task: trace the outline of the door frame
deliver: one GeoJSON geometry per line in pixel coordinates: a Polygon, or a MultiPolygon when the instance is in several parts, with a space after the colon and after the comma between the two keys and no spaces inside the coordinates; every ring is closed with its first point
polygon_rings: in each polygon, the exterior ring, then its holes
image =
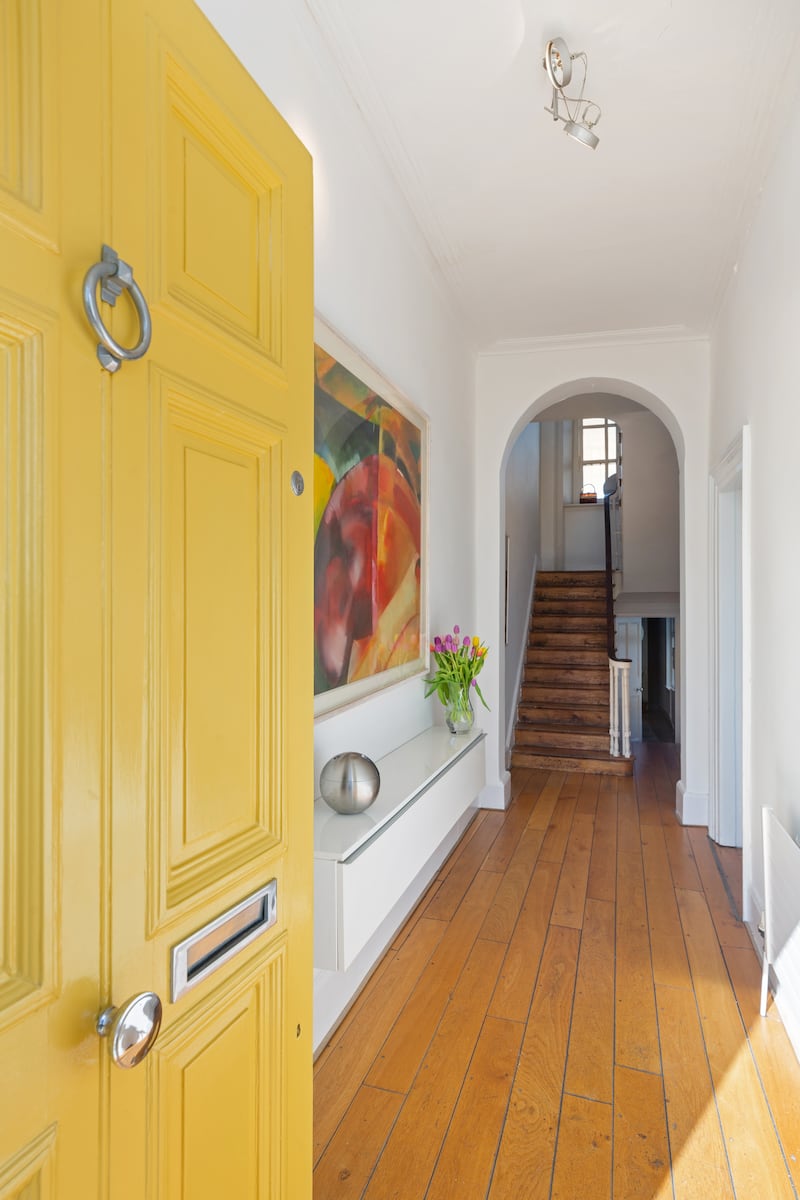
{"type": "Polygon", "coordinates": [[[631,662],[629,677],[630,715],[631,743],[641,743],[643,738],[643,702],[642,669],[644,658],[644,628],[642,616],[626,614],[615,618],[615,642],[617,653],[623,659],[628,658],[631,662]],[[636,659],[631,657],[630,652],[631,633],[625,632],[625,647],[620,647],[619,641],[622,630],[632,630],[636,624],[638,635],[638,671],[636,659]],[[633,697],[638,694],[638,713],[633,697]]]}
{"type": "Polygon", "coordinates": [[[751,451],[749,426],[745,425],[710,474],[709,513],[711,583],[710,608],[711,708],[709,837],[723,844],[743,846],[743,901],[747,910],[751,868],[751,683],[751,451]],[[737,768],[740,776],[741,806],[737,812],[736,798],[723,781],[737,768]],[[730,684],[728,664],[739,654],[740,698],[730,684]],[[731,620],[730,606],[723,603],[733,588],[738,592],[738,619],[731,620]],[[733,498],[740,495],[738,510],[733,498]]]}

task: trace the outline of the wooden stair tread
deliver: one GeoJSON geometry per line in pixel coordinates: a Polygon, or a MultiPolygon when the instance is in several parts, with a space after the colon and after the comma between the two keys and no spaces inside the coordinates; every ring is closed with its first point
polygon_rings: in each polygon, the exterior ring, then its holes
{"type": "Polygon", "coordinates": [[[538,602],[534,601],[534,615],[532,619],[532,623],[546,617],[556,617],[571,621],[577,619],[599,619],[605,622],[605,602],[602,598],[591,602],[577,600],[571,604],[566,600],[560,600],[554,601],[541,598],[538,602]]]}
{"type": "Polygon", "coordinates": [[[569,682],[580,685],[585,683],[590,686],[600,686],[604,684],[608,689],[608,668],[579,666],[579,665],[544,666],[540,664],[526,665],[524,679],[525,684],[537,683],[548,684],[553,683],[557,684],[569,682]]]}
{"type": "Polygon", "coordinates": [[[539,663],[544,666],[589,665],[608,669],[608,657],[607,652],[596,647],[581,647],[573,649],[567,647],[537,646],[529,647],[526,653],[526,663],[533,665],[539,663]]]}
{"type": "Polygon", "coordinates": [[[534,590],[534,602],[537,600],[550,603],[577,603],[584,604],[600,602],[605,606],[605,587],[591,586],[583,586],[578,593],[574,587],[558,585],[537,585],[534,590]]]}
{"type": "Polygon", "coordinates": [[[605,587],[606,576],[603,570],[597,571],[538,571],[536,577],[536,587],[551,585],[562,586],[584,586],[605,587]]]}
{"type": "Polygon", "coordinates": [[[545,727],[541,729],[534,729],[518,726],[516,733],[514,748],[521,750],[537,748],[543,751],[558,754],[569,754],[585,751],[596,754],[606,752],[609,744],[608,729],[596,728],[592,731],[585,726],[570,730],[550,731],[545,727]]]}
{"type": "Polygon", "coordinates": [[[589,646],[581,645],[573,647],[535,644],[527,647],[526,658],[532,655],[536,656],[532,661],[542,661],[543,665],[566,665],[575,661],[573,655],[580,654],[587,656],[592,661],[608,669],[608,655],[605,649],[598,646],[589,646]]]}
{"type": "Polygon", "coordinates": [[[537,753],[535,748],[513,749],[511,763],[512,767],[542,768],[587,773],[627,776],[633,775],[633,758],[616,757],[591,751],[571,751],[563,753],[541,752],[537,753]]]}
{"type": "MultiPolygon", "coordinates": [[[[568,722],[543,722],[526,720],[523,727],[527,730],[540,730],[556,733],[554,732],[575,733],[574,725],[568,722]]],[[[598,732],[594,728],[591,731],[594,736],[598,732]]],[[[604,733],[608,733],[607,724],[604,733]]]]}
{"type": "Polygon", "coordinates": [[[608,731],[608,706],[564,705],[545,705],[523,702],[518,709],[518,726],[533,724],[567,724],[572,728],[586,727],[591,729],[598,728],[608,731]]]}
{"type": "Polygon", "coordinates": [[[547,646],[559,646],[565,649],[580,650],[606,650],[606,634],[600,630],[581,629],[569,634],[563,634],[549,630],[542,631],[536,630],[528,639],[528,645],[531,650],[547,646]]]}
{"type": "Polygon", "coordinates": [[[547,612],[535,613],[532,621],[531,628],[543,627],[547,628],[554,627],[562,630],[566,624],[566,630],[571,632],[585,628],[594,630],[599,627],[605,630],[606,621],[605,613],[597,613],[576,611],[547,612]]]}
{"type": "Polygon", "coordinates": [[[524,663],[523,681],[518,705],[512,765],[614,775],[631,775],[632,759],[612,758],[608,751],[608,693],[609,677],[606,622],[606,579],[604,571],[586,572],[537,572],[524,663]]]}

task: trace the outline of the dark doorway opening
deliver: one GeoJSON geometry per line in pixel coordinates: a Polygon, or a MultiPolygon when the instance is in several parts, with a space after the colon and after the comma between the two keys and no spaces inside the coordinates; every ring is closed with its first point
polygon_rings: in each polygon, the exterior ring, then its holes
{"type": "Polygon", "coordinates": [[[642,681],[643,697],[643,735],[643,741],[674,742],[675,698],[674,675],[674,618],[644,618],[643,623],[644,631],[643,677],[642,681]]]}

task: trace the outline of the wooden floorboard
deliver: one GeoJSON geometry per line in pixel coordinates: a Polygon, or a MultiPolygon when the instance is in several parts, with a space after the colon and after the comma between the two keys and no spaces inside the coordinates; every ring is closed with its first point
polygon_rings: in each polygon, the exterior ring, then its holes
{"type": "Polygon", "coordinates": [[[512,1090],[508,1113],[502,1135],[489,1200],[505,1200],[512,1195],[519,1200],[538,1200],[549,1197],[562,1097],[566,1057],[579,943],[579,931],[551,926],[544,952],[512,1090]]]}
{"type": "Polygon", "coordinates": [[[489,1013],[498,1018],[523,1022],[527,1019],[549,924],[550,916],[560,873],[560,865],[540,861],[535,870],[516,927],[507,951],[489,1013]]]}
{"type": "Polygon", "coordinates": [[[487,908],[491,904],[502,876],[482,872],[477,875],[464,900],[437,946],[379,1052],[367,1077],[367,1082],[374,1086],[407,1093],[476,939],[487,908]]]}
{"type": "Polygon", "coordinates": [[[663,1078],[618,1066],[615,1070],[614,1095],[614,1148],[613,1195],[623,1200],[672,1200],[673,1192],[670,1165],[663,1078]]]}
{"type": "Polygon", "coordinates": [[[364,1195],[371,1200],[387,1200],[397,1197],[415,1200],[425,1195],[483,1024],[486,1010],[502,960],[503,947],[496,943],[477,940],[419,1070],[407,1089],[407,1096],[364,1195]]]}
{"type": "Polygon", "coordinates": [[[508,943],[513,934],[544,837],[543,831],[538,829],[527,829],[521,837],[514,855],[508,865],[494,899],[481,928],[480,936],[487,939],[508,943]]]}
{"type": "Polygon", "coordinates": [[[774,1005],[759,1016],[760,966],[740,914],[741,856],[710,843],[705,830],[681,828],[674,811],[679,759],[674,746],[651,743],[639,748],[634,778],[597,777],[526,768],[512,771],[512,803],[508,811],[479,813],[395,939],[315,1065],[315,1200],[727,1200],[797,1200],[800,1193],[800,1068],[774,1005]]]}
{"type": "Polygon", "coordinates": [[[614,905],[608,902],[589,899],[586,904],[586,914],[582,936],[567,1065],[565,1088],[568,1093],[611,1104],[613,1096],[614,1041],[614,984],[615,934],[614,905]]]}
{"type": "Polygon", "coordinates": [[[562,1105],[551,1195],[553,1200],[573,1200],[578,1196],[583,1200],[611,1200],[612,1136],[612,1110],[610,1105],[566,1094],[562,1105]]]}
{"type": "Polygon", "coordinates": [[[517,1063],[524,1027],[522,1023],[489,1018],[484,1023],[461,1095],[440,1157],[425,1200],[450,1200],[459,1196],[485,1196],[490,1181],[517,1063]]]}

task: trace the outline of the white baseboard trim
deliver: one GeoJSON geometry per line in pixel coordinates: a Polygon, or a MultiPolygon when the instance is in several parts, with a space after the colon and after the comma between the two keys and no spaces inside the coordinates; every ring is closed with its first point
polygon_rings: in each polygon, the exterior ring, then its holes
{"type": "Polygon", "coordinates": [[[679,781],[676,790],[676,813],[681,824],[693,826],[707,826],[709,817],[709,794],[705,792],[692,792],[687,790],[683,781],[679,781]]]}
{"type": "Polygon", "coordinates": [[[763,894],[758,893],[752,882],[743,898],[744,908],[743,919],[751,934],[751,938],[758,938],[755,943],[760,955],[763,945],[763,935],[758,930],[758,925],[763,921],[765,906],[763,894]]]}
{"type": "Polygon", "coordinates": [[[517,720],[517,715],[520,698],[528,647],[530,623],[533,610],[536,579],[537,573],[540,569],[539,556],[537,552],[534,557],[527,607],[528,618],[523,637],[517,667],[514,695],[516,698],[507,715],[506,746],[506,768],[510,766],[517,720]]]}
{"type": "Polygon", "coordinates": [[[511,774],[506,770],[499,783],[486,785],[479,794],[475,802],[475,807],[505,811],[511,803],[511,774]]]}
{"type": "Polygon", "coordinates": [[[754,949],[759,959],[759,962],[763,962],[764,946],[764,940],[763,936],[759,931],[756,925],[746,920],[744,924],[754,949]]]}

